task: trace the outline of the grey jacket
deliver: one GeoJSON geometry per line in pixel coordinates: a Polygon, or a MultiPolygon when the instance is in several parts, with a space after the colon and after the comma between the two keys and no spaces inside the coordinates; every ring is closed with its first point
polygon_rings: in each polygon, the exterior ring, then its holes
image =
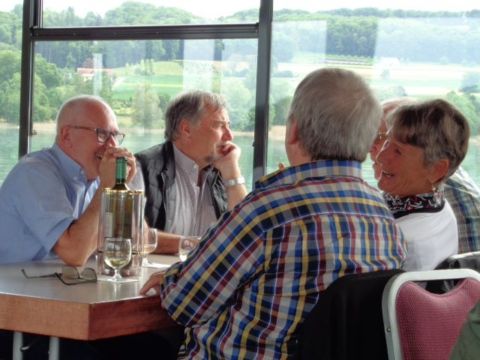
{"type": "MultiPolygon", "coordinates": [[[[175,170],[174,151],[172,142],[166,141],[165,143],[154,146],[135,154],[137,160],[140,165],[143,177],[145,187],[146,203],[145,214],[146,220],[149,226],[161,230],[165,230],[166,214],[166,202],[167,194],[174,183],[175,179],[175,170]]],[[[215,212],[217,218],[227,210],[227,196],[220,173],[217,169],[213,169],[206,178],[207,186],[209,187],[215,212]]]]}

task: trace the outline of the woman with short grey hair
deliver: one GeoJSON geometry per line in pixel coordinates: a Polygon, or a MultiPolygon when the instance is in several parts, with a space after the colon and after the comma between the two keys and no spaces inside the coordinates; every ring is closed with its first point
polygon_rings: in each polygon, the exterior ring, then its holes
{"type": "Polygon", "coordinates": [[[470,133],[468,122],[459,110],[445,100],[436,99],[428,101],[400,106],[390,114],[388,121],[392,126],[388,132],[386,141],[377,158],[382,169],[377,185],[384,191],[386,200],[407,241],[408,253],[404,268],[408,270],[432,270],[444,259],[458,252],[458,234],[455,216],[449,204],[444,200],[443,185],[447,178],[454,173],[466,155],[470,133]]]}

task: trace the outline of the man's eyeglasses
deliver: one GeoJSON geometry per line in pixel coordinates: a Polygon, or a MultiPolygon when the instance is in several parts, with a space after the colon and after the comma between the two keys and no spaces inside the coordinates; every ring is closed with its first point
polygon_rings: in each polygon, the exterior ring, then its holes
{"type": "Polygon", "coordinates": [[[125,137],[125,133],[115,132],[117,131],[111,132],[109,131],[101,128],[97,128],[82,126],[73,125],[69,125],[71,128],[87,130],[94,131],[96,132],[97,140],[98,142],[102,144],[104,143],[111,137],[115,140],[118,145],[121,145],[125,137]]]}
{"type": "Polygon", "coordinates": [[[77,268],[72,266],[63,266],[61,273],[56,272],[47,274],[39,275],[28,275],[25,270],[26,269],[21,269],[22,274],[28,279],[45,278],[57,277],[59,280],[66,285],[74,285],[84,283],[91,283],[97,281],[97,275],[95,269],[88,267],[79,272],[77,268]]]}

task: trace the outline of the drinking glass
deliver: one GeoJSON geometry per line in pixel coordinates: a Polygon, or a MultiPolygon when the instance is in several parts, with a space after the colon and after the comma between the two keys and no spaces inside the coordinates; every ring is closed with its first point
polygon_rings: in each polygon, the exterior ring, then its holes
{"type": "Polygon", "coordinates": [[[178,250],[180,260],[185,261],[189,253],[199,244],[201,237],[195,236],[183,236],[180,238],[179,245],[179,252],[178,250]]]}
{"type": "Polygon", "coordinates": [[[150,262],[147,256],[155,250],[157,246],[157,230],[154,228],[149,228],[144,232],[143,241],[143,245],[141,253],[142,259],[142,266],[150,267],[154,267],[155,265],[154,263],[150,262]]]}
{"type": "Polygon", "coordinates": [[[118,282],[123,280],[119,270],[126,266],[131,260],[132,254],[132,246],[131,239],[127,238],[115,237],[105,238],[104,249],[104,259],[106,264],[111,267],[114,271],[114,276],[108,280],[118,282]]]}

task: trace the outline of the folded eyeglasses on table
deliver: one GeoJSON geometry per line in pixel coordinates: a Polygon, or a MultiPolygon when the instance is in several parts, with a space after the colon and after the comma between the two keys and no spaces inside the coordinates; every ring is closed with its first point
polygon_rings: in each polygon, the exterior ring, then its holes
{"type": "Polygon", "coordinates": [[[74,285],[84,283],[91,283],[97,281],[97,275],[95,269],[88,267],[84,268],[80,273],[76,267],[70,266],[63,266],[61,272],[50,273],[46,274],[38,275],[28,275],[25,269],[21,269],[22,274],[28,279],[48,278],[55,277],[59,279],[63,284],[68,285],[74,285]]]}

